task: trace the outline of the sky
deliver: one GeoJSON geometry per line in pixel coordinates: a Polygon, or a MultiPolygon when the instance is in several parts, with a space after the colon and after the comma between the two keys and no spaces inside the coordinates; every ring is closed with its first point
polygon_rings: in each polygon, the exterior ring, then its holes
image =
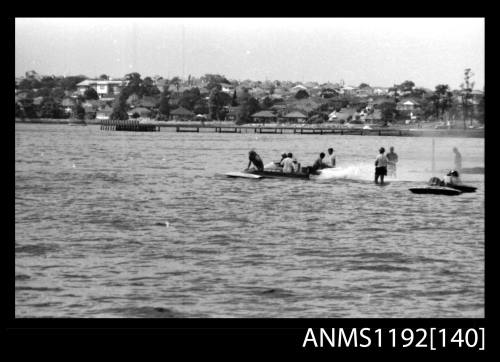
{"type": "Polygon", "coordinates": [[[15,23],[15,76],[22,76],[31,69],[42,75],[83,75],[94,77],[104,74],[117,78],[131,72],[139,72],[143,77],[158,75],[168,79],[176,75],[186,79],[188,75],[199,77],[205,74],[222,74],[229,79],[276,80],[300,82],[315,81],[320,83],[345,81],[346,86],[364,84],[386,87],[411,79],[418,87],[434,88],[437,84],[447,84],[453,89],[458,89],[463,80],[464,68],[472,68],[474,89],[484,89],[484,18],[16,18],[15,23]]]}

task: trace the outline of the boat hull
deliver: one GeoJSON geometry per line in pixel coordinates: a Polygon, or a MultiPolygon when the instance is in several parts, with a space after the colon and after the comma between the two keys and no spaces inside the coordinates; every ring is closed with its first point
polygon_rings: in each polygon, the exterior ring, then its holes
{"type": "Polygon", "coordinates": [[[444,195],[452,196],[455,195],[460,195],[462,192],[456,189],[446,187],[436,186],[429,186],[427,187],[422,187],[412,188],[408,189],[413,193],[418,194],[425,194],[444,195]]]}
{"type": "Polygon", "coordinates": [[[446,187],[452,188],[458,190],[462,192],[475,192],[477,189],[478,188],[470,186],[464,185],[459,185],[449,184],[445,184],[446,187]]]}
{"type": "Polygon", "coordinates": [[[285,173],[281,171],[277,171],[265,170],[263,171],[249,171],[248,173],[253,175],[257,175],[262,177],[271,178],[283,178],[302,179],[309,179],[309,174],[307,173],[285,173]]]}

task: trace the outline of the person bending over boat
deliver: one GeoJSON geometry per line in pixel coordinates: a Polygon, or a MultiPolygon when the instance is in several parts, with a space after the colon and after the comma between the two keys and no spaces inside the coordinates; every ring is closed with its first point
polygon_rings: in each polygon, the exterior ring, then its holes
{"type": "Polygon", "coordinates": [[[397,153],[394,152],[394,147],[391,146],[390,148],[390,152],[386,155],[388,162],[387,170],[389,175],[396,177],[396,164],[398,161],[398,157],[397,153]]]}
{"type": "Polygon", "coordinates": [[[249,162],[247,167],[247,171],[250,167],[252,163],[256,169],[257,168],[258,171],[263,171],[264,169],[263,161],[262,160],[260,156],[253,150],[252,149],[249,153],[249,162]]]}
{"type": "Polygon", "coordinates": [[[385,150],[382,146],[379,150],[379,154],[376,159],[375,162],[375,182],[377,185],[379,176],[381,180],[381,184],[385,183],[384,182],[384,178],[387,174],[387,166],[388,162],[387,158],[384,154],[385,150]]]}
{"type": "Polygon", "coordinates": [[[290,173],[294,172],[293,155],[292,153],[288,153],[286,158],[283,159],[280,164],[283,168],[283,172],[286,173],[290,173]]]}
{"type": "Polygon", "coordinates": [[[310,170],[313,173],[317,171],[329,167],[323,162],[324,156],[325,158],[325,153],[321,152],[318,159],[317,158],[310,170]]]}
{"type": "Polygon", "coordinates": [[[336,156],[333,148],[329,148],[328,151],[328,155],[326,155],[325,160],[325,164],[329,166],[327,167],[335,167],[336,165],[336,156]]]}
{"type": "Polygon", "coordinates": [[[449,184],[458,185],[462,184],[458,171],[454,170],[450,170],[446,175],[443,180],[445,185],[449,184]]]}

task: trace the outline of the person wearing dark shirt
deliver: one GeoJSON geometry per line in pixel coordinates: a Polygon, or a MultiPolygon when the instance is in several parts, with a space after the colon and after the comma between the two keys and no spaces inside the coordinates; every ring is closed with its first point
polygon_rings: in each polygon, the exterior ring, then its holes
{"type": "Polygon", "coordinates": [[[258,171],[263,171],[264,167],[263,162],[260,156],[253,150],[252,149],[249,153],[249,162],[247,167],[247,171],[250,167],[252,163],[258,171]]]}

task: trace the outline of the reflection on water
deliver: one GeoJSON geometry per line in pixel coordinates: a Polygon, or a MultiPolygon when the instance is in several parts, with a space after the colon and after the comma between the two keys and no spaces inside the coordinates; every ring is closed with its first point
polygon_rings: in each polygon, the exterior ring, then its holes
{"type": "MultiPolygon", "coordinates": [[[[407,188],[421,185],[431,177],[431,139],[374,136],[213,134],[103,132],[96,126],[81,128],[56,125],[16,125],[16,245],[16,317],[432,317],[483,317],[484,309],[484,175],[464,174],[463,181],[478,188],[478,192],[458,196],[414,195],[407,188]],[[317,180],[230,179],[223,176],[225,172],[242,170],[247,165],[247,151],[254,147],[266,163],[278,158],[282,152],[292,152],[304,166],[332,145],[336,149],[338,169],[317,180]],[[372,185],[374,159],[380,146],[394,146],[399,156],[398,178],[384,188],[372,185]]],[[[465,167],[484,167],[484,139],[436,139],[436,170],[453,166],[452,146],[460,147],[465,167]]]]}

